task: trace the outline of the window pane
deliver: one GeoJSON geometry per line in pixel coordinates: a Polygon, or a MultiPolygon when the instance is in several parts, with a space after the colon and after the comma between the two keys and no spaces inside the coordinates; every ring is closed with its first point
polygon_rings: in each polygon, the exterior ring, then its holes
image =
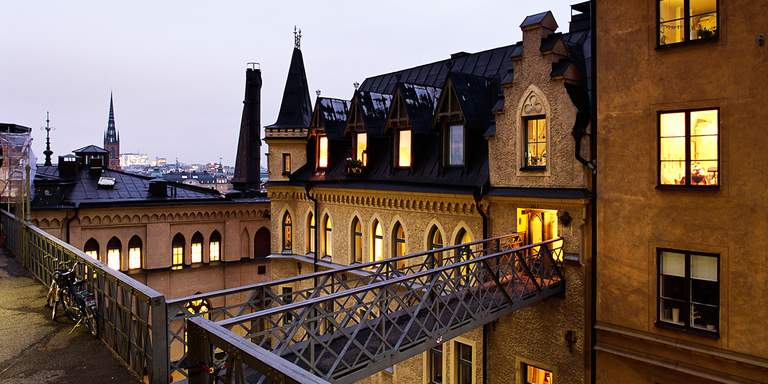
{"type": "Polygon", "coordinates": [[[554,380],[552,372],[529,365],[523,365],[525,370],[524,374],[525,374],[524,384],[554,384],[554,380]]]}
{"type": "Polygon", "coordinates": [[[542,118],[543,119],[527,119],[526,124],[526,154],[525,165],[541,167],[546,166],[546,120],[542,118]]]}
{"type": "Polygon", "coordinates": [[[691,307],[691,325],[696,328],[704,329],[710,331],[717,331],[719,320],[719,311],[717,307],[713,307],[693,304],[691,307]]]}
{"type": "Polygon", "coordinates": [[[129,269],[137,269],[141,268],[141,248],[135,247],[129,249],[129,269]]]}
{"type": "Polygon", "coordinates": [[[675,301],[661,299],[661,308],[660,319],[663,321],[672,323],[680,325],[684,325],[683,313],[683,303],[675,301]]]}
{"type": "Polygon", "coordinates": [[[107,252],[107,262],[108,266],[114,270],[119,270],[120,268],[120,250],[118,249],[109,249],[107,252]]]}
{"type": "Polygon", "coordinates": [[[430,373],[429,371],[430,384],[443,384],[442,356],[442,345],[434,348],[430,349],[429,354],[429,363],[430,373]]]}
{"type": "Polygon", "coordinates": [[[450,144],[449,165],[462,165],[464,162],[464,127],[461,125],[453,125],[449,127],[450,144]]]}
{"type": "Polygon", "coordinates": [[[690,17],[690,24],[691,32],[690,30],[691,40],[704,39],[708,39],[717,36],[718,29],[717,20],[717,13],[710,13],[708,14],[698,15],[690,17]]]}
{"type": "Polygon", "coordinates": [[[202,243],[192,243],[191,246],[191,259],[192,263],[198,263],[202,262],[202,243]]]}
{"type": "Polygon", "coordinates": [[[662,252],[662,274],[672,276],[685,277],[685,255],[680,253],[670,252],[662,252]]]}
{"type": "Polygon", "coordinates": [[[319,136],[319,155],[318,168],[327,168],[328,164],[328,140],[326,136],[319,136]]]}
{"type": "Polygon", "coordinates": [[[678,113],[664,113],[660,115],[660,137],[685,137],[685,112],[680,112],[678,113]]]}
{"type": "Polygon", "coordinates": [[[399,145],[398,158],[398,166],[403,167],[407,167],[411,165],[411,130],[403,130],[399,132],[399,137],[398,141],[399,145]]]}
{"type": "Polygon", "coordinates": [[[716,257],[697,255],[691,255],[691,278],[696,279],[717,282],[718,280],[717,270],[718,266],[718,261],[716,257]]]}
{"type": "Polygon", "coordinates": [[[661,22],[679,19],[681,19],[685,16],[684,13],[684,0],[660,0],[659,5],[660,14],[661,22]]]}
{"type": "Polygon", "coordinates": [[[96,259],[98,258],[98,252],[95,250],[87,250],[89,251],[85,251],[85,254],[90,257],[96,259]]]}
{"type": "Polygon", "coordinates": [[[363,165],[367,165],[367,158],[363,155],[367,147],[367,133],[358,133],[356,136],[356,160],[363,162],[363,165]]]}
{"type": "Polygon", "coordinates": [[[219,241],[211,241],[209,246],[210,250],[209,249],[210,252],[209,261],[219,261],[220,259],[220,245],[219,241]]]}
{"type": "Polygon", "coordinates": [[[685,278],[683,277],[661,275],[661,296],[668,298],[680,300],[687,300],[685,293],[685,278]]]}
{"type": "Polygon", "coordinates": [[[693,279],[691,281],[691,301],[700,304],[717,305],[718,301],[719,288],[717,281],[709,281],[693,279]]]}
{"type": "Polygon", "coordinates": [[[716,12],[717,10],[717,0],[690,0],[690,15],[699,15],[707,13],[716,12]]]}
{"type": "Polygon", "coordinates": [[[676,20],[659,24],[660,32],[660,44],[663,45],[682,42],[684,41],[684,20],[676,20]]]}

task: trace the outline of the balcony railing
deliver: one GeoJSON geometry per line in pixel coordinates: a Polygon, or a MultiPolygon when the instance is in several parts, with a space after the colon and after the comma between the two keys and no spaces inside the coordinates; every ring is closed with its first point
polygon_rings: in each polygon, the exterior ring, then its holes
{"type": "Polygon", "coordinates": [[[4,211],[0,211],[0,233],[6,236],[6,247],[34,277],[46,286],[50,285],[53,272],[58,268],[70,268],[74,263],[79,263],[76,270],[77,278],[83,280],[85,285],[97,298],[99,337],[134,373],[142,377],[147,377],[151,383],[166,383],[168,376],[166,310],[165,297],[156,291],[90,257],[67,243],[56,238],[35,226],[19,220],[14,216],[4,211]]]}

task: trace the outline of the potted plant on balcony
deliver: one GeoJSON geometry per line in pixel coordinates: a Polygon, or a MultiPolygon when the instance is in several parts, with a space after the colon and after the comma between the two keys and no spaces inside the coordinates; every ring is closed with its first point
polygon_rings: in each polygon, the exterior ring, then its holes
{"type": "Polygon", "coordinates": [[[361,176],[365,169],[365,167],[362,161],[349,157],[346,158],[347,164],[346,170],[347,176],[361,176]]]}

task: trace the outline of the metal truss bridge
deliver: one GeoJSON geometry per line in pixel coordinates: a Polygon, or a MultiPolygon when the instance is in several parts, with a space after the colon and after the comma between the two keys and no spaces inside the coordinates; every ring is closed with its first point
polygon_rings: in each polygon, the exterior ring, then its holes
{"type": "Polygon", "coordinates": [[[383,260],[168,301],[169,338],[172,371],[187,376],[192,384],[214,382],[210,372],[216,372],[225,383],[351,383],[426,351],[436,345],[552,296],[564,294],[562,238],[523,246],[520,235],[512,234],[505,236],[383,260]]]}

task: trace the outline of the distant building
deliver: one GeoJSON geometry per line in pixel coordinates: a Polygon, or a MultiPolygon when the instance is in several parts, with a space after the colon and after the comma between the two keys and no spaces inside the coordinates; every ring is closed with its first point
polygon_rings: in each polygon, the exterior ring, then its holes
{"type": "Polygon", "coordinates": [[[119,163],[121,167],[142,166],[151,166],[152,162],[147,154],[131,153],[124,153],[119,155],[119,163]]]}
{"type": "MultiPolygon", "coordinates": [[[[5,204],[18,204],[22,194],[25,175],[25,164],[34,164],[35,159],[30,147],[31,139],[31,128],[14,124],[0,123],[0,203],[5,204]]],[[[34,172],[33,168],[30,172],[34,172]]]]}
{"type": "Polygon", "coordinates": [[[104,148],[109,152],[108,163],[108,167],[111,169],[120,169],[120,150],[119,135],[117,132],[115,125],[113,102],[112,94],[110,97],[110,102],[108,124],[107,129],[104,135],[104,148]]]}
{"type": "Polygon", "coordinates": [[[223,171],[217,171],[213,173],[206,171],[192,171],[190,172],[172,172],[162,175],[163,179],[174,182],[190,185],[198,186],[216,190],[221,193],[224,193],[232,189],[232,185],[227,176],[223,171]]]}

